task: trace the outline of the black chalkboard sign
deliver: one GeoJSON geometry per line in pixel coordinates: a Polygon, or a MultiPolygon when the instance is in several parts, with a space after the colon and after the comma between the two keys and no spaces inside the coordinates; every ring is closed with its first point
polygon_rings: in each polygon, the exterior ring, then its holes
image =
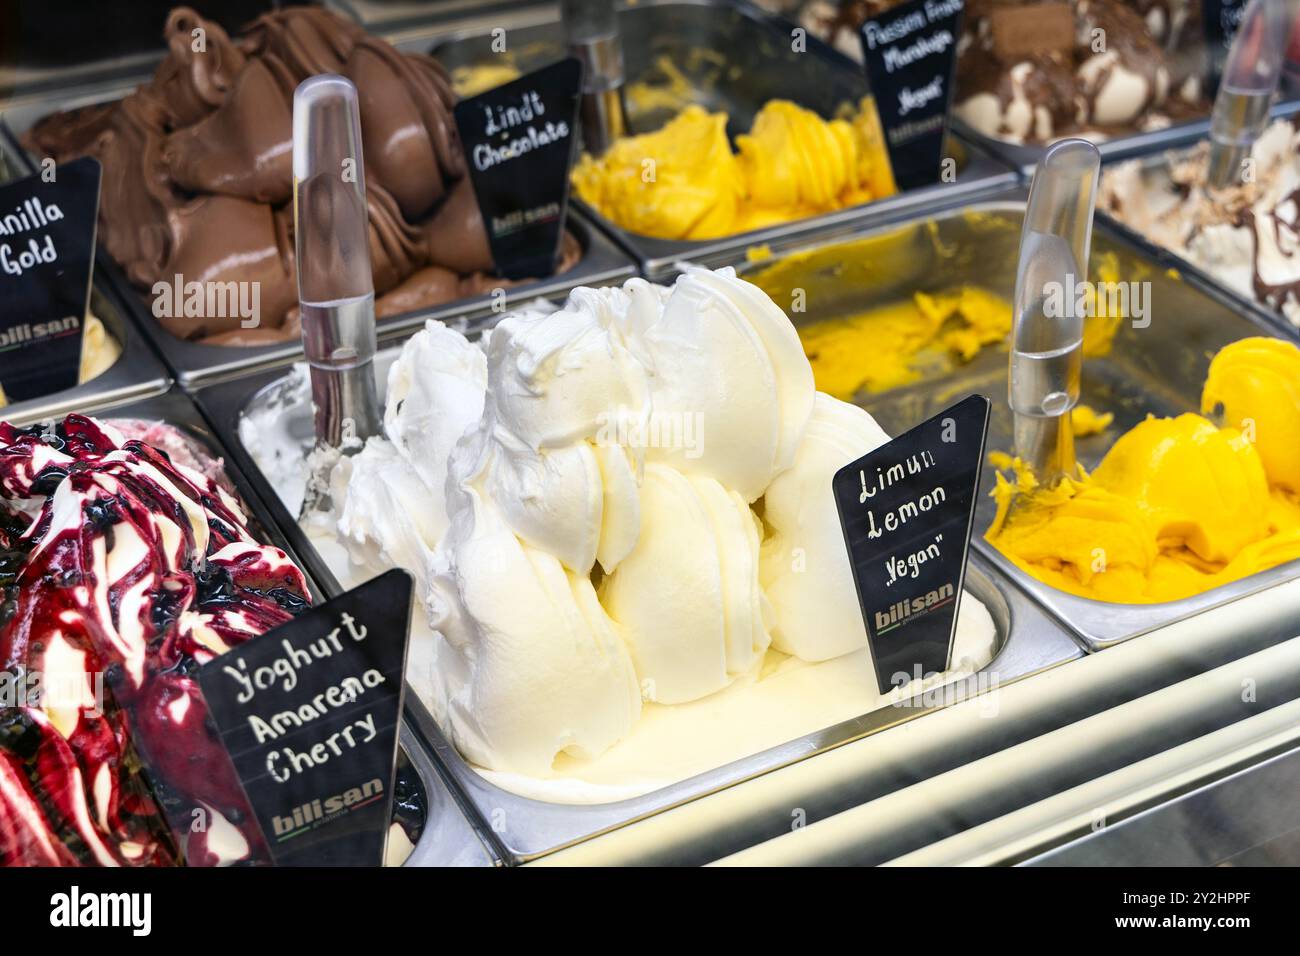
{"type": "Polygon", "coordinates": [[[962,592],[973,511],[980,475],[990,408],[988,399],[974,394],[838,471],[832,485],[873,656],[879,690],[882,694],[915,678],[948,669],[958,606],[962,592]]]}
{"type": "Polygon", "coordinates": [[[939,180],[950,107],[963,0],[913,0],[865,21],[859,29],[868,77],[882,125],[896,184],[904,190],[932,184],[939,180]]]}
{"type": "Polygon", "coordinates": [[[577,112],[583,65],[575,58],[568,58],[457,104],[454,113],[497,272],[511,279],[548,276],[554,272],[567,210],[571,166],[578,137],[577,112]]]}
{"type": "Polygon", "coordinates": [[[1217,87],[1227,56],[1245,13],[1249,0],[1203,0],[1202,20],[1209,62],[1211,91],[1217,87]]]}
{"type": "Polygon", "coordinates": [[[99,161],[88,156],[19,181],[0,186],[0,381],[10,402],[34,398],[77,385],[79,378],[83,335],[94,257],[101,172],[99,161]]]}
{"type": "Polygon", "coordinates": [[[376,866],[383,861],[390,822],[413,586],[409,573],[394,569],[204,664],[198,675],[203,694],[277,865],[376,866]]]}

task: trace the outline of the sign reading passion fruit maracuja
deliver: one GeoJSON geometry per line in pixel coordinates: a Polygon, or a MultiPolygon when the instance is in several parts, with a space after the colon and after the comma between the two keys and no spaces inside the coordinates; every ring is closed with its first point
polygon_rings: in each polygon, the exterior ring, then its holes
{"type": "Polygon", "coordinates": [[[278,865],[375,866],[382,864],[390,825],[413,584],[407,571],[393,570],[209,661],[199,669],[198,679],[210,712],[256,816],[273,859],[278,865]]]}
{"type": "Polygon", "coordinates": [[[875,666],[879,691],[883,694],[917,677],[947,670],[964,576],[974,506],[981,470],[990,406],[988,399],[974,394],[836,472],[832,485],[875,666]]]}
{"type": "Polygon", "coordinates": [[[865,63],[897,186],[904,190],[939,182],[963,7],[963,0],[914,0],[865,21],[860,28],[865,63]]]}
{"type": "Polygon", "coordinates": [[[87,157],[0,187],[0,382],[10,402],[37,397],[77,385],[79,378],[83,335],[94,257],[101,170],[98,160],[87,157]]]}
{"type": "Polygon", "coordinates": [[[1213,93],[1217,86],[1229,51],[1243,19],[1248,0],[1202,0],[1202,23],[1209,62],[1209,92],[1213,93]]]}
{"type": "Polygon", "coordinates": [[[569,174],[578,137],[577,112],[583,65],[575,58],[568,58],[456,104],[454,114],[497,272],[510,279],[549,276],[555,270],[569,197],[569,174]]]}

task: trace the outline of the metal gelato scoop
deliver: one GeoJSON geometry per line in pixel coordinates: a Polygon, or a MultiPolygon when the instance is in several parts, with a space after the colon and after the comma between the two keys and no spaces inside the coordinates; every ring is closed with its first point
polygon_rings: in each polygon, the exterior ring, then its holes
{"type": "Polygon", "coordinates": [[[1207,185],[1213,188],[1223,188],[1240,184],[1251,149],[1267,123],[1270,105],[1282,71],[1290,28],[1290,3],[1286,0],[1250,0],[1228,55],[1211,117],[1210,134],[1211,149],[1207,174],[1207,185]]]}
{"type": "MultiPolygon", "coordinates": [[[[347,78],[325,74],[309,78],[295,90],[293,116],[293,154],[296,266],[304,348],[310,368],[317,444],[348,454],[360,450],[366,439],[382,432],[382,418],[374,380],[373,359],[376,349],[374,294],[369,251],[369,231],[357,90],[347,78]]],[[[324,483],[312,477],[303,511],[323,506],[324,483]]]]}
{"type": "Polygon", "coordinates": [[[623,51],[618,29],[616,5],[613,0],[562,0],[561,10],[570,53],[582,62],[584,68],[580,114],[583,143],[587,151],[596,156],[603,154],[616,140],[626,135],[628,130],[623,99],[624,71],[623,51]]]}
{"type": "Polygon", "coordinates": [[[1077,289],[1088,279],[1088,261],[1100,161],[1096,147],[1083,139],[1066,139],[1048,147],[1033,177],[1021,240],[1014,303],[1008,398],[1013,415],[1016,454],[1033,468],[1040,481],[1048,483],[1077,472],[1069,413],[1079,399],[1084,318],[1077,289]]]}

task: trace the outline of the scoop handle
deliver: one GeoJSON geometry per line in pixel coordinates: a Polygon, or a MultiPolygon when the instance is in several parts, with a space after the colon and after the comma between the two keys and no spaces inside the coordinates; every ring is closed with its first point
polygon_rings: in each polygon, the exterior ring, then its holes
{"type": "Polygon", "coordinates": [[[1228,54],[1211,117],[1210,132],[1211,151],[1207,171],[1207,185],[1220,189],[1241,183],[1250,150],[1267,123],[1270,105],[1284,67],[1286,46],[1290,30],[1288,0],[1250,0],[1228,54]]]}
{"type": "Polygon", "coordinates": [[[628,131],[623,95],[625,78],[623,53],[616,6],[613,0],[561,0],[561,13],[570,53],[583,63],[583,78],[580,117],[584,148],[594,155],[601,155],[618,139],[626,135],[628,131]]]}
{"type": "Polygon", "coordinates": [[[293,113],[293,159],[296,268],[304,350],[310,367],[317,441],[333,447],[351,446],[381,432],[382,425],[372,366],[376,345],[374,293],[369,250],[369,227],[358,95],[355,86],[343,76],[324,74],[306,79],[295,91],[293,113]]]}
{"type": "Polygon", "coordinates": [[[1014,298],[1009,369],[1008,401],[1013,414],[1017,454],[1045,480],[1075,473],[1075,461],[1069,415],[1080,394],[1083,321],[1080,290],[1088,279],[1088,260],[1100,165],[1098,149],[1081,138],[1057,141],[1045,152],[1034,174],[1022,232],[1014,298]]]}

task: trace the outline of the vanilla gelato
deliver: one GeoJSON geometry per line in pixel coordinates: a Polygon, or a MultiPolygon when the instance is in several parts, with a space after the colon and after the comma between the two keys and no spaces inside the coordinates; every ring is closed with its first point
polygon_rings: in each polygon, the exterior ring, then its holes
{"type": "MultiPolygon", "coordinates": [[[[544,799],[589,803],[644,793],[902,699],[919,689],[916,681],[881,698],[830,486],[834,471],[888,439],[865,411],[818,393],[793,324],[765,293],[728,271],[689,270],[670,288],[633,278],[621,288],[576,289],[562,308],[530,308],[507,316],[477,344],[433,321],[407,344],[389,371],[385,434],[330,463],[330,513],[307,516],[304,527],[345,584],[398,564],[414,573],[428,618],[413,640],[409,680],[463,755],[501,786],[544,799]]],[[[243,420],[241,438],[293,510],[307,473],[300,446],[279,434],[283,405],[243,420]]],[[[928,677],[926,684],[953,680],[987,665],[998,641],[989,612],[968,593],[961,605],[952,672],[928,677]]],[[[287,401],[307,401],[304,379],[290,383],[287,401]]]]}

